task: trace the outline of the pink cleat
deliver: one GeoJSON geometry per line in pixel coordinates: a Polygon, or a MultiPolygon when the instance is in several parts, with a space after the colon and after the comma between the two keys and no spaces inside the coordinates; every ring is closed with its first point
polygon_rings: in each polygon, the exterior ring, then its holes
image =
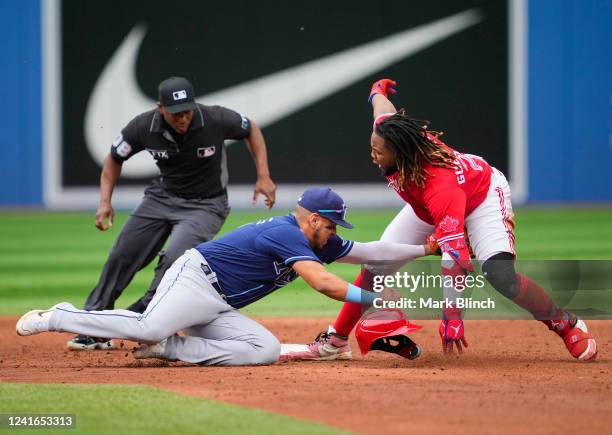
{"type": "Polygon", "coordinates": [[[329,326],[327,332],[321,332],[313,342],[309,344],[281,344],[281,351],[279,361],[300,360],[314,360],[318,361],[341,360],[348,360],[352,359],[352,352],[348,341],[348,337],[341,336],[337,334],[332,326],[329,326]]]}

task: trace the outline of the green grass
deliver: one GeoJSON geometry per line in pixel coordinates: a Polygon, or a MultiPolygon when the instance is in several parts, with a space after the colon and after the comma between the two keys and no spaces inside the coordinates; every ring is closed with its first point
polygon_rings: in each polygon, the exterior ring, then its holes
{"type": "MultiPolygon", "coordinates": [[[[90,290],[94,287],[107,254],[128,214],[118,213],[114,228],[106,232],[95,230],[93,212],[66,213],[62,212],[5,212],[0,214],[0,277],[0,314],[19,314],[29,309],[50,306],[63,299],[81,307],[90,290]]],[[[612,208],[547,209],[527,209],[517,210],[517,249],[520,259],[612,259],[612,208]]],[[[304,316],[334,316],[340,305],[312,290],[299,278],[294,283],[245,309],[245,313],[257,316],[299,315],[304,316]]],[[[341,235],[359,241],[376,240],[396,213],[396,209],[377,211],[350,211],[350,221],[355,224],[355,230],[342,230],[341,235]]],[[[117,303],[117,308],[124,308],[142,295],[152,279],[154,263],[137,275],[117,303]]],[[[256,213],[233,211],[221,232],[226,232],[242,224],[274,214],[266,210],[256,213]]],[[[335,264],[328,269],[346,279],[352,279],[358,272],[358,266],[335,264]]]]}
{"type": "Polygon", "coordinates": [[[146,434],[155,435],[196,433],[209,434],[267,434],[272,433],[299,434],[326,434],[349,433],[336,428],[291,418],[259,410],[178,395],[146,386],[112,385],[64,385],[0,384],[0,413],[44,414],[72,414],[76,416],[76,428],[72,430],[17,430],[19,434],[63,433],[78,434],[146,434]]]}
{"type": "MultiPolygon", "coordinates": [[[[142,386],[88,385],[46,385],[0,384],[0,413],[69,413],[77,415],[77,429],[69,433],[105,434],[112,430],[114,434],[219,433],[339,433],[337,429],[237,406],[181,396],[142,386]]],[[[126,213],[118,213],[114,229],[103,234],[93,227],[93,213],[17,212],[0,212],[0,314],[21,314],[31,308],[50,306],[65,299],[80,307],[95,284],[106,256],[126,217],[126,213]]],[[[517,249],[520,259],[612,259],[612,209],[522,209],[517,212],[517,249]]],[[[308,316],[334,316],[341,305],[308,288],[302,280],[298,280],[285,288],[245,309],[248,314],[259,316],[295,315],[308,316]]],[[[376,240],[395,214],[396,210],[372,211],[352,211],[349,218],[356,227],[353,231],[342,230],[342,235],[357,241],[376,240]]],[[[153,264],[138,274],[117,303],[117,307],[125,307],[143,294],[153,276],[153,264]]],[[[221,232],[228,231],[244,223],[271,215],[271,212],[249,213],[234,211],[221,232]]],[[[359,271],[356,266],[338,264],[329,266],[330,271],[350,280],[359,271]]],[[[39,430],[20,430],[19,433],[44,433],[39,430]]]]}

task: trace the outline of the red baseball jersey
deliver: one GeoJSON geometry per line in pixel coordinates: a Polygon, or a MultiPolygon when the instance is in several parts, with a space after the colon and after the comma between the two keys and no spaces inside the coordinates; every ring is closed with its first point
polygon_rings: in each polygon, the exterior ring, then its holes
{"type": "MultiPolygon", "coordinates": [[[[445,251],[452,249],[464,250],[465,245],[463,241],[464,235],[464,218],[483,202],[486,197],[490,184],[492,168],[483,158],[474,155],[461,153],[449,147],[430,133],[429,138],[438,144],[447,148],[456,156],[455,169],[436,167],[424,161],[423,168],[427,173],[424,187],[418,187],[414,182],[407,180],[403,186],[398,186],[397,180],[398,172],[387,177],[389,183],[404,200],[412,206],[417,216],[424,221],[435,226],[435,236],[441,248],[445,251]]],[[[375,125],[383,120],[392,114],[380,115],[376,120],[375,125]]]]}

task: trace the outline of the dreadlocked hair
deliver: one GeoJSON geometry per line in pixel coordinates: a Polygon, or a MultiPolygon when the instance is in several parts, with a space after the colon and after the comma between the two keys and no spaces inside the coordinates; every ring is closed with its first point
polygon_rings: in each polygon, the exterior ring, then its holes
{"type": "Polygon", "coordinates": [[[376,126],[376,134],[384,138],[385,145],[394,150],[396,158],[395,162],[398,170],[398,185],[403,187],[407,179],[413,182],[419,187],[424,187],[426,176],[430,174],[423,167],[423,161],[427,162],[433,166],[455,169],[456,166],[454,162],[456,158],[451,151],[432,140],[430,136],[436,139],[444,133],[428,130],[429,121],[413,119],[406,114],[404,109],[400,109],[397,113],[385,119],[376,126]]]}

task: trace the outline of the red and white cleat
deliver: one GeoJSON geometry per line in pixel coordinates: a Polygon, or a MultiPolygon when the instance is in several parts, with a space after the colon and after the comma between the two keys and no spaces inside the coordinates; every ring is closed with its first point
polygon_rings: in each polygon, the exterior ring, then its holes
{"type": "Polygon", "coordinates": [[[581,361],[595,360],[597,353],[597,345],[595,340],[589,332],[584,321],[575,317],[570,317],[557,321],[551,320],[547,321],[549,327],[563,339],[566,347],[573,357],[581,361]]]}
{"type": "Polygon", "coordinates": [[[329,326],[327,332],[321,332],[313,342],[309,344],[281,344],[281,351],[279,361],[300,360],[314,360],[318,361],[341,360],[348,360],[352,359],[352,352],[348,341],[348,337],[341,336],[336,333],[333,327],[329,326]]]}
{"type": "Polygon", "coordinates": [[[566,346],[571,355],[578,360],[583,361],[594,360],[597,355],[597,345],[595,340],[589,332],[586,325],[582,319],[575,319],[575,323],[572,328],[570,320],[570,328],[563,338],[566,346]]]}

